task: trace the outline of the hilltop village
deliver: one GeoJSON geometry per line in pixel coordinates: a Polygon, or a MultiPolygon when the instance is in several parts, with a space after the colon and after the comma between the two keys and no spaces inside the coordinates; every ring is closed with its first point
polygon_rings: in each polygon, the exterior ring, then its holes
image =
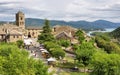
{"type": "Polygon", "coordinates": [[[15,20],[16,18],[15,24],[9,23],[4,24],[0,25],[0,75],[120,75],[120,46],[119,40],[115,39],[116,35],[118,37],[120,36],[115,34],[119,32],[119,28],[111,33],[102,33],[96,32],[92,35],[96,35],[94,36],[88,36],[83,30],[71,27],[72,26],[62,25],[64,26],[59,25],[53,26],[55,27],[50,27],[49,19],[48,21],[46,18],[43,27],[26,27],[25,22],[25,15],[23,12],[19,11],[15,14],[15,20]]]}
{"type": "MultiPolygon", "coordinates": [[[[40,35],[42,31],[42,28],[38,27],[33,27],[35,26],[31,27],[26,27],[25,24],[25,14],[23,12],[19,11],[18,11],[15,16],[16,18],[15,25],[13,24],[8,23],[1,25],[0,26],[0,41],[13,42],[15,42],[19,40],[23,40],[25,37],[32,38],[38,38],[38,35],[40,35]]],[[[63,26],[57,25],[52,28],[52,33],[54,36],[55,37],[58,39],[62,38],[71,40],[71,42],[76,42],[77,44],[77,41],[74,37],[75,33],[77,30],[78,29],[68,26],[63,26]]]]}

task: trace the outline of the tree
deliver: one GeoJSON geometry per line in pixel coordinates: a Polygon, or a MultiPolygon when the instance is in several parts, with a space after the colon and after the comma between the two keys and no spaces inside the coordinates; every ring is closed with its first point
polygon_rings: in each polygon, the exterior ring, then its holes
{"type": "Polygon", "coordinates": [[[51,33],[50,25],[48,24],[50,24],[49,21],[50,20],[45,19],[45,22],[43,28],[43,33],[51,33]]]}
{"type": "Polygon", "coordinates": [[[60,55],[63,59],[65,57],[65,53],[63,49],[62,51],[62,48],[60,46],[53,42],[45,42],[44,44],[47,49],[51,54],[52,56],[58,59],[59,59],[60,55]]]}
{"type": "Polygon", "coordinates": [[[52,48],[61,48],[57,43],[51,42],[44,42],[44,45],[47,50],[50,50],[52,48]]]}
{"type": "Polygon", "coordinates": [[[79,29],[75,34],[77,36],[83,35],[85,33],[83,31],[79,29]]]}
{"type": "Polygon", "coordinates": [[[10,44],[3,44],[1,45],[0,43],[0,74],[5,75],[48,75],[47,71],[47,67],[43,65],[43,63],[39,60],[34,60],[34,59],[29,57],[29,53],[25,50],[20,50],[16,45],[10,44]]]}
{"type": "Polygon", "coordinates": [[[120,50],[119,46],[115,43],[108,41],[107,41],[102,38],[98,36],[95,38],[95,42],[96,41],[98,47],[103,48],[104,48],[105,51],[110,54],[111,53],[116,53],[120,54],[120,50]]]}
{"type": "Polygon", "coordinates": [[[94,53],[96,49],[94,47],[92,43],[86,42],[87,43],[82,43],[78,49],[77,51],[76,49],[76,59],[80,62],[81,61],[84,66],[84,72],[86,72],[85,69],[86,66],[88,66],[91,60],[94,53]]]}
{"type": "Polygon", "coordinates": [[[92,71],[91,75],[120,75],[120,55],[116,54],[108,54],[104,52],[100,51],[99,51],[93,55],[92,62],[94,68],[93,69],[93,73],[92,71]]]}
{"type": "Polygon", "coordinates": [[[54,41],[55,39],[53,35],[51,33],[52,30],[50,29],[49,20],[45,20],[45,23],[44,24],[42,33],[38,36],[38,41],[41,43],[48,41],[54,41]]]}
{"type": "Polygon", "coordinates": [[[60,57],[64,58],[65,56],[65,52],[60,48],[54,48],[51,53],[53,57],[56,57],[54,58],[61,59],[58,57],[60,57]]]}
{"type": "Polygon", "coordinates": [[[104,47],[106,52],[109,53],[116,53],[120,54],[120,47],[116,44],[112,42],[107,42],[105,46],[104,47]]]}
{"type": "Polygon", "coordinates": [[[34,65],[35,69],[35,72],[36,70],[35,75],[48,75],[47,71],[47,67],[42,65],[44,65],[39,59],[37,62],[36,60],[34,65]]]}
{"type": "Polygon", "coordinates": [[[74,51],[78,50],[79,49],[79,45],[78,44],[74,44],[72,47],[74,51]]]}
{"type": "Polygon", "coordinates": [[[84,39],[85,41],[84,32],[82,30],[78,30],[75,34],[75,35],[78,39],[80,43],[83,43],[84,39]]]}
{"type": "Polygon", "coordinates": [[[16,42],[18,47],[21,48],[23,45],[23,41],[21,40],[19,40],[16,42]]]}
{"type": "Polygon", "coordinates": [[[110,33],[109,34],[116,39],[119,39],[120,37],[120,27],[116,29],[110,33]]]}
{"type": "Polygon", "coordinates": [[[68,40],[60,40],[59,39],[58,44],[64,47],[66,47],[70,46],[70,41],[68,40]]]}

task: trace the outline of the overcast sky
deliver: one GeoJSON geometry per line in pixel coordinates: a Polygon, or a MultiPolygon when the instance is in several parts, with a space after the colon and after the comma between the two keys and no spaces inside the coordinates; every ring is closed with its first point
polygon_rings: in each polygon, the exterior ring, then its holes
{"type": "Polygon", "coordinates": [[[72,21],[83,20],[90,21],[94,21],[100,19],[116,22],[120,22],[120,0],[0,0],[0,20],[5,21],[14,21],[15,19],[15,13],[19,11],[20,10],[24,12],[26,18],[38,18],[43,19],[47,18],[48,19],[59,20],[72,21]]]}

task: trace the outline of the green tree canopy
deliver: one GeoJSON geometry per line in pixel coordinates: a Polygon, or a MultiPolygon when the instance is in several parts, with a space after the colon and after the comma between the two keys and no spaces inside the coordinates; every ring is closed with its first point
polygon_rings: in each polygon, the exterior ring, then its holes
{"type": "Polygon", "coordinates": [[[47,71],[47,67],[45,66],[44,65],[40,60],[34,60],[34,59],[29,57],[29,53],[24,50],[20,50],[16,45],[6,44],[0,44],[0,74],[3,75],[48,75],[47,71]]]}
{"type": "Polygon", "coordinates": [[[120,37],[120,27],[116,29],[109,34],[115,38],[119,39],[120,37]]]}
{"type": "Polygon", "coordinates": [[[58,41],[58,44],[64,47],[67,47],[71,45],[69,44],[71,44],[69,40],[66,40],[62,39],[58,41]]]}
{"type": "Polygon", "coordinates": [[[49,20],[45,19],[45,22],[43,28],[43,33],[51,33],[50,25],[49,20]]]}
{"type": "Polygon", "coordinates": [[[22,40],[18,40],[16,43],[19,48],[23,47],[24,43],[22,40]]]}
{"type": "Polygon", "coordinates": [[[107,40],[106,42],[105,38],[98,36],[96,36],[95,40],[96,42],[98,47],[102,48],[108,53],[116,53],[120,54],[120,47],[115,43],[107,40]]]}
{"type": "Polygon", "coordinates": [[[60,55],[63,59],[65,56],[65,52],[64,51],[61,47],[61,45],[60,47],[57,43],[51,42],[45,42],[44,44],[47,49],[51,54],[52,56],[58,59],[59,59],[60,55]]]}
{"type": "Polygon", "coordinates": [[[47,50],[50,50],[52,48],[61,48],[57,43],[51,42],[44,42],[44,44],[47,50]]]}
{"type": "Polygon", "coordinates": [[[75,35],[78,39],[80,43],[83,43],[84,39],[85,41],[84,32],[83,31],[79,29],[75,34],[75,35]]]}
{"type": "Polygon", "coordinates": [[[84,43],[82,43],[78,49],[77,51],[76,49],[76,59],[80,62],[81,61],[84,66],[84,67],[88,66],[91,60],[94,53],[96,49],[93,45],[92,43],[86,42],[84,43]]]}
{"type": "Polygon", "coordinates": [[[60,58],[58,57],[60,57],[64,58],[65,56],[65,52],[60,48],[54,48],[51,53],[52,53],[52,56],[58,59],[60,58]]]}
{"type": "Polygon", "coordinates": [[[116,54],[106,54],[108,53],[98,51],[97,53],[93,55],[92,63],[94,68],[92,73],[90,74],[93,75],[120,75],[120,55],[116,54]]]}

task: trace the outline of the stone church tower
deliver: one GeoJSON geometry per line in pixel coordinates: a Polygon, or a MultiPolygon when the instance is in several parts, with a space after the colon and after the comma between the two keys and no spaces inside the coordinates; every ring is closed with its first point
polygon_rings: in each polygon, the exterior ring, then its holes
{"type": "Polygon", "coordinates": [[[23,29],[25,29],[25,16],[23,12],[19,11],[18,12],[17,14],[16,12],[16,25],[22,28],[23,29]]]}

